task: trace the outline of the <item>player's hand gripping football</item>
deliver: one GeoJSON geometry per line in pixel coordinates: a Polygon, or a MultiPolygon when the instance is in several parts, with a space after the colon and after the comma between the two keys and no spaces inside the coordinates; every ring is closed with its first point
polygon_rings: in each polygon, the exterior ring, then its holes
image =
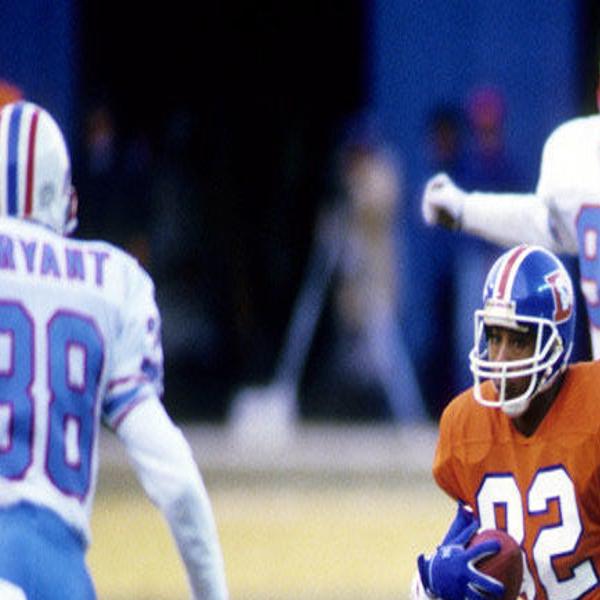
{"type": "Polygon", "coordinates": [[[422,199],[422,214],[425,221],[428,225],[433,225],[438,224],[453,230],[460,229],[461,225],[463,207],[465,192],[456,185],[446,173],[439,173],[430,179],[426,184],[422,199]]]}
{"type": "Polygon", "coordinates": [[[504,592],[503,584],[477,570],[474,565],[484,557],[497,553],[500,549],[500,544],[493,539],[467,548],[467,544],[480,525],[471,512],[462,505],[459,505],[456,517],[441,544],[431,556],[420,555],[417,562],[420,577],[423,585],[428,594],[444,600],[481,600],[502,597],[504,592]]]}

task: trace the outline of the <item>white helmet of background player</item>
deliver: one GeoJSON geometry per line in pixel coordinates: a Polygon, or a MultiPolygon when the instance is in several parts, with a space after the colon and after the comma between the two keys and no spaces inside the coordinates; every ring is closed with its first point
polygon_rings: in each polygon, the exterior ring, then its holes
{"type": "Polygon", "coordinates": [[[38,105],[28,102],[18,102],[4,105],[0,111],[0,214],[34,220],[61,234],[69,234],[76,228],[76,221],[77,199],[71,181],[71,166],[69,154],[63,134],[52,116],[38,105]]]}

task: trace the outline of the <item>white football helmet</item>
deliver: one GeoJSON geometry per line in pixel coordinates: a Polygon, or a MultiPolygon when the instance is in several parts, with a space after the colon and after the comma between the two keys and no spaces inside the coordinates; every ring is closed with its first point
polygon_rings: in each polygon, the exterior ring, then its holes
{"type": "Polygon", "coordinates": [[[71,180],[71,166],[69,154],[63,134],[54,119],[46,110],[31,102],[18,102],[5,105],[0,111],[0,215],[7,215],[36,221],[63,235],[69,235],[76,227],[77,198],[71,180]]]}

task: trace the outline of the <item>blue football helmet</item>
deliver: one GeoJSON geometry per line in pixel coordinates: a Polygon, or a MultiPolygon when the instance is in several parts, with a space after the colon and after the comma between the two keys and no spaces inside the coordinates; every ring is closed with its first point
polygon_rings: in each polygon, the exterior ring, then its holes
{"type": "Polygon", "coordinates": [[[533,397],[550,386],[558,375],[566,369],[573,346],[575,322],[575,301],[572,282],[568,273],[559,259],[549,251],[539,246],[519,245],[504,253],[494,264],[487,277],[483,292],[483,308],[475,311],[475,344],[469,356],[471,370],[474,377],[474,395],[477,401],[485,406],[499,408],[511,417],[520,416],[528,407],[533,397]],[[535,349],[531,357],[519,360],[491,361],[488,356],[486,336],[486,327],[494,326],[535,333],[535,349]],[[506,398],[506,381],[511,378],[520,378],[530,376],[530,382],[526,391],[517,397],[506,398]],[[493,380],[495,388],[494,397],[484,397],[481,384],[484,379],[493,380]]]}
{"type": "Polygon", "coordinates": [[[0,111],[0,214],[36,221],[61,234],[69,234],[76,228],[77,199],[71,180],[71,164],[68,149],[60,128],[49,113],[34,103],[21,101],[4,105],[0,111]]]}

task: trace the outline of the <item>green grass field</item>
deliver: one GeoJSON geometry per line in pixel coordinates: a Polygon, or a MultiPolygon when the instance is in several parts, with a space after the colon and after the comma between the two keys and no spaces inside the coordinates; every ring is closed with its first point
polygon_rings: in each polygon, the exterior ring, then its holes
{"type": "MultiPolygon", "coordinates": [[[[433,548],[445,531],[454,511],[452,504],[427,477],[411,479],[357,481],[356,485],[345,481],[297,485],[286,481],[226,482],[206,480],[218,524],[232,600],[359,600],[388,600],[406,597],[418,553],[433,548]]],[[[97,499],[92,523],[94,536],[89,562],[97,584],[99,598],[103,600],[179,600],[187,597],[185,575],[167,528],[160,515],[131,480],[110,482],[110,475],[105,475],[97,499]]]]}

